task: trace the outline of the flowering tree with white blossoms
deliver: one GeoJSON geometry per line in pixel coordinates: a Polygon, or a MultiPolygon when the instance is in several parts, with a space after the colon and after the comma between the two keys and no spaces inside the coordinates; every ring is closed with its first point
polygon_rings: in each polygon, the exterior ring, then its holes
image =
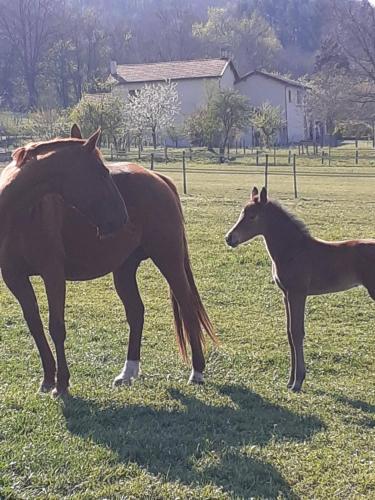
{"type": "Polygon", "coordinates": [[[169,81],[165,83],[153,84],[147,84],[133,95],[129,95],[129,104],[127,107],[127,112],[133,128],[139,131],[151,130],[154,149],[157,147],[156,133],[160,130],[164,130],[174,124],[173,120],[180,110],[180,104],[177,89],[177,84],[169,81]]]}

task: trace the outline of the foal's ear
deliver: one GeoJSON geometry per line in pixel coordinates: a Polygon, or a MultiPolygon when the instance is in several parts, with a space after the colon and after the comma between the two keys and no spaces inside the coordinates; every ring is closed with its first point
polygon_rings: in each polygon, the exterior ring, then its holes
{"type": "Polygon", "coordinates": [[[251,196],[251,200],[255,202],[258,197],[258,193],[259,194],[258,190],[256,186],[254,186],[252,190],[251,196]]]}
{"type": "Polygon", "coordinates": [[[101,129],[99,128],[96,132],[89,137],[83,145],[83,147],[87,152],[91,152],[94,151],[95,147],[96,147],[101,133],[101,129]]]}
{"type": "Polygon", "coordinates": [[[72,139],[73,138],[82,139],[82,136],[81,131],[78,125],[77,124],[73,124],[70,135],[72,139]]]}
{"type": "Polygon", "coordinates": [[[260,194],[260,202],[263,204],[267,203],[268,199],[267,193],[267,189],[264,187],[263,187],[260,194]]]}

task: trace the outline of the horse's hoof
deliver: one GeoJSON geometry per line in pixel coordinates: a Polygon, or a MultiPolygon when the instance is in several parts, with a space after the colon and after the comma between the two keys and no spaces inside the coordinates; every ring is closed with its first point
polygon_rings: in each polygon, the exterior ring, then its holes
{"type": "Polygon", "coordinates": [[[121,373],[114,379],[113,383],[113,387],[118,387],[123,385],[130,386],[133,384],[134,380],[138,378],[141,372],[140,367],[140,361],[127,360],[121,373]]]}
{"type": "Polygon", "coordinates": [[[39,393],[41,393],[43,394],[51,392],[55,387],[55,383],[43,381],[40,386],[39,389],[39,393]]]}
{"type": "Polygon", "coordinates": [[[192,371],[188,381],[189,384],[199,385],[203,385],[204,383],[204,377],[203,373],[196,371],[193,368],[192,371]]]}

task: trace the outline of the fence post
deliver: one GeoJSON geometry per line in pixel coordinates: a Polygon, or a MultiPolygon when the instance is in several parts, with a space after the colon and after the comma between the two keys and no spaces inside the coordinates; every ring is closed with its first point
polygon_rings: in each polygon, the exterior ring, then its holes
{"type": "Polygon", "coordinates": [[[298,145],[298,153],[299,157],[301,153],[301,147],[302,146],[298,145]]]}
{"type": "Polygon", "coordinates": [[[193,148],[189,147],[189,158],[191,162],[192,160],[192,156],[193,154],[192,149],[193,148]]]}
{"type": "Polygon", "coordinates": [[[325,154],[323,150],[322,149],[321,156],[321,164],[324,165],[324,156],[325,154]]]}
{"type": "Polygon", "coordinates": [[[111,155],[111,160],[113,160],[113,146],[111,143],[110,147],[111,155]]]}
{"type": "Polygon", "coordinates": [[[260,151],[256,150],[256,166],[259,166],[259,152],[260,151]]]}
{"type": "Polygon", "coordinates": [[[274,166],[276,166],[276,147],[274,147],[274,166]]]}
{"type": "Polygon", "coordinates": [[[229,140],[227,146],[227,152],[228,160],[229,162],[230,152],[230,145],[229,140]]]}
{"type": "Polygon", "coordinates": [[[268,168],[269,160],[269,156],[267,153],[265,156],[265,187],[267,190],[268,182],[268,168]]]}
{"type": "Polygon", "coordinates": [[[236,156],[238,153],[238,143],[237,139],[235,144],[236,156]]]}
{"type": "Polygon", "coordinates": [[[246,148],[245,139],[243,139],[243,149],[244,157],[246,154],[246,148]]]}
{"type": "Polygon", "coordinates": [[[151,170],[154,170],[154,153],[151,153],[151,167],[150,165],[151,170]]]}
{"type": "Polygon", "coordinates": [[[294,197],[296,198],[298,197],[297,190],[297,185],[296,168],[296,154],[294,154],[293,157],[293,168],[294,186],[294,197]]]}
{"type": "Polygon", "coordinates": [[[289,150],[288,155],[288,163],[290,166],[291,162],[291,150],[289,150]]]}
{"type": "Polygon", "coordinates": [[[358,165],[359,157],[359,153],[358,149],[356,149],[355,156],[355,164],[358,165]]]}
{"type": "Polygon", "coordinates": [[[168,154],[167,147],[165,144],[164,148],[165,164],[169,163],[168,162],[168,154]]]}
{"type": "Polygon", "coordinates": [[[328,155],[328,165],[331,166],[331,147],[329,144],[328,155]]]}
{"type": "Polygon", "coordinates": [[[187,194],[187,190],[186,173],[186,164],[185,153],[185,149],[182,154],[182,158],[183,176],[183,190],[184,194],[187,194]]]}
{"type": "Polygon", "coordinates": [[[373,129],[373,148],[375,148],[375,120],[373,123],[372,131],[373,129]]]}

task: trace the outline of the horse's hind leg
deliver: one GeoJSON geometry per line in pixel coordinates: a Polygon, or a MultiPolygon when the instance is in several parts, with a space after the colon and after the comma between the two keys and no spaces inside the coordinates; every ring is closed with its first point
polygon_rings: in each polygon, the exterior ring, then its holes
{"type": "MultiPolygon", "coordinates": [[[[203,373],[205,366],[205,362],[202,345],[201,332],[201,326],[197,312],[197,305],[186,274],[183,257],[179,259],[178,253],[167,257],[155,259],[153,259],[155,263],[168,282],[172,293],[176,301],[186,334],[191,347],[193,369],[189,381],[190,383],[204,383],[203,373]]],[[[181,349],[184,355],[184,343],[180,336],[179,340],[181,349]]]]}
{"type": "Polygon", "coordinates": [[[125,262],[120,268],[113,273],[115,288],[124,306],[127,320],[130,328],[129,340],[127,357],[122,372],[114,379],[114,385],[119,385],[123,384],[130,385],[133,379],[137,378],[139,374],[141,341],[144,321],[144,306],[139,293],[138,285],[136,279],[136,273],[139,265],[142,259],[140,253],[136,251],[125,262]]]}
{"type": "Polygon", "coordinates": [[[54,358],[47,340],[45,336],[43,327],[35,294],[28,276],[18,274],[6,269],[2,269],[3,279],[8,287],[19,302],[21,306],[25,320],[37,347],[40,355],[44,373],[43,380],[40,387],[41,392],[46,392],[53,389],[55,385],[55,378],[56,366],[54,358]]]}

